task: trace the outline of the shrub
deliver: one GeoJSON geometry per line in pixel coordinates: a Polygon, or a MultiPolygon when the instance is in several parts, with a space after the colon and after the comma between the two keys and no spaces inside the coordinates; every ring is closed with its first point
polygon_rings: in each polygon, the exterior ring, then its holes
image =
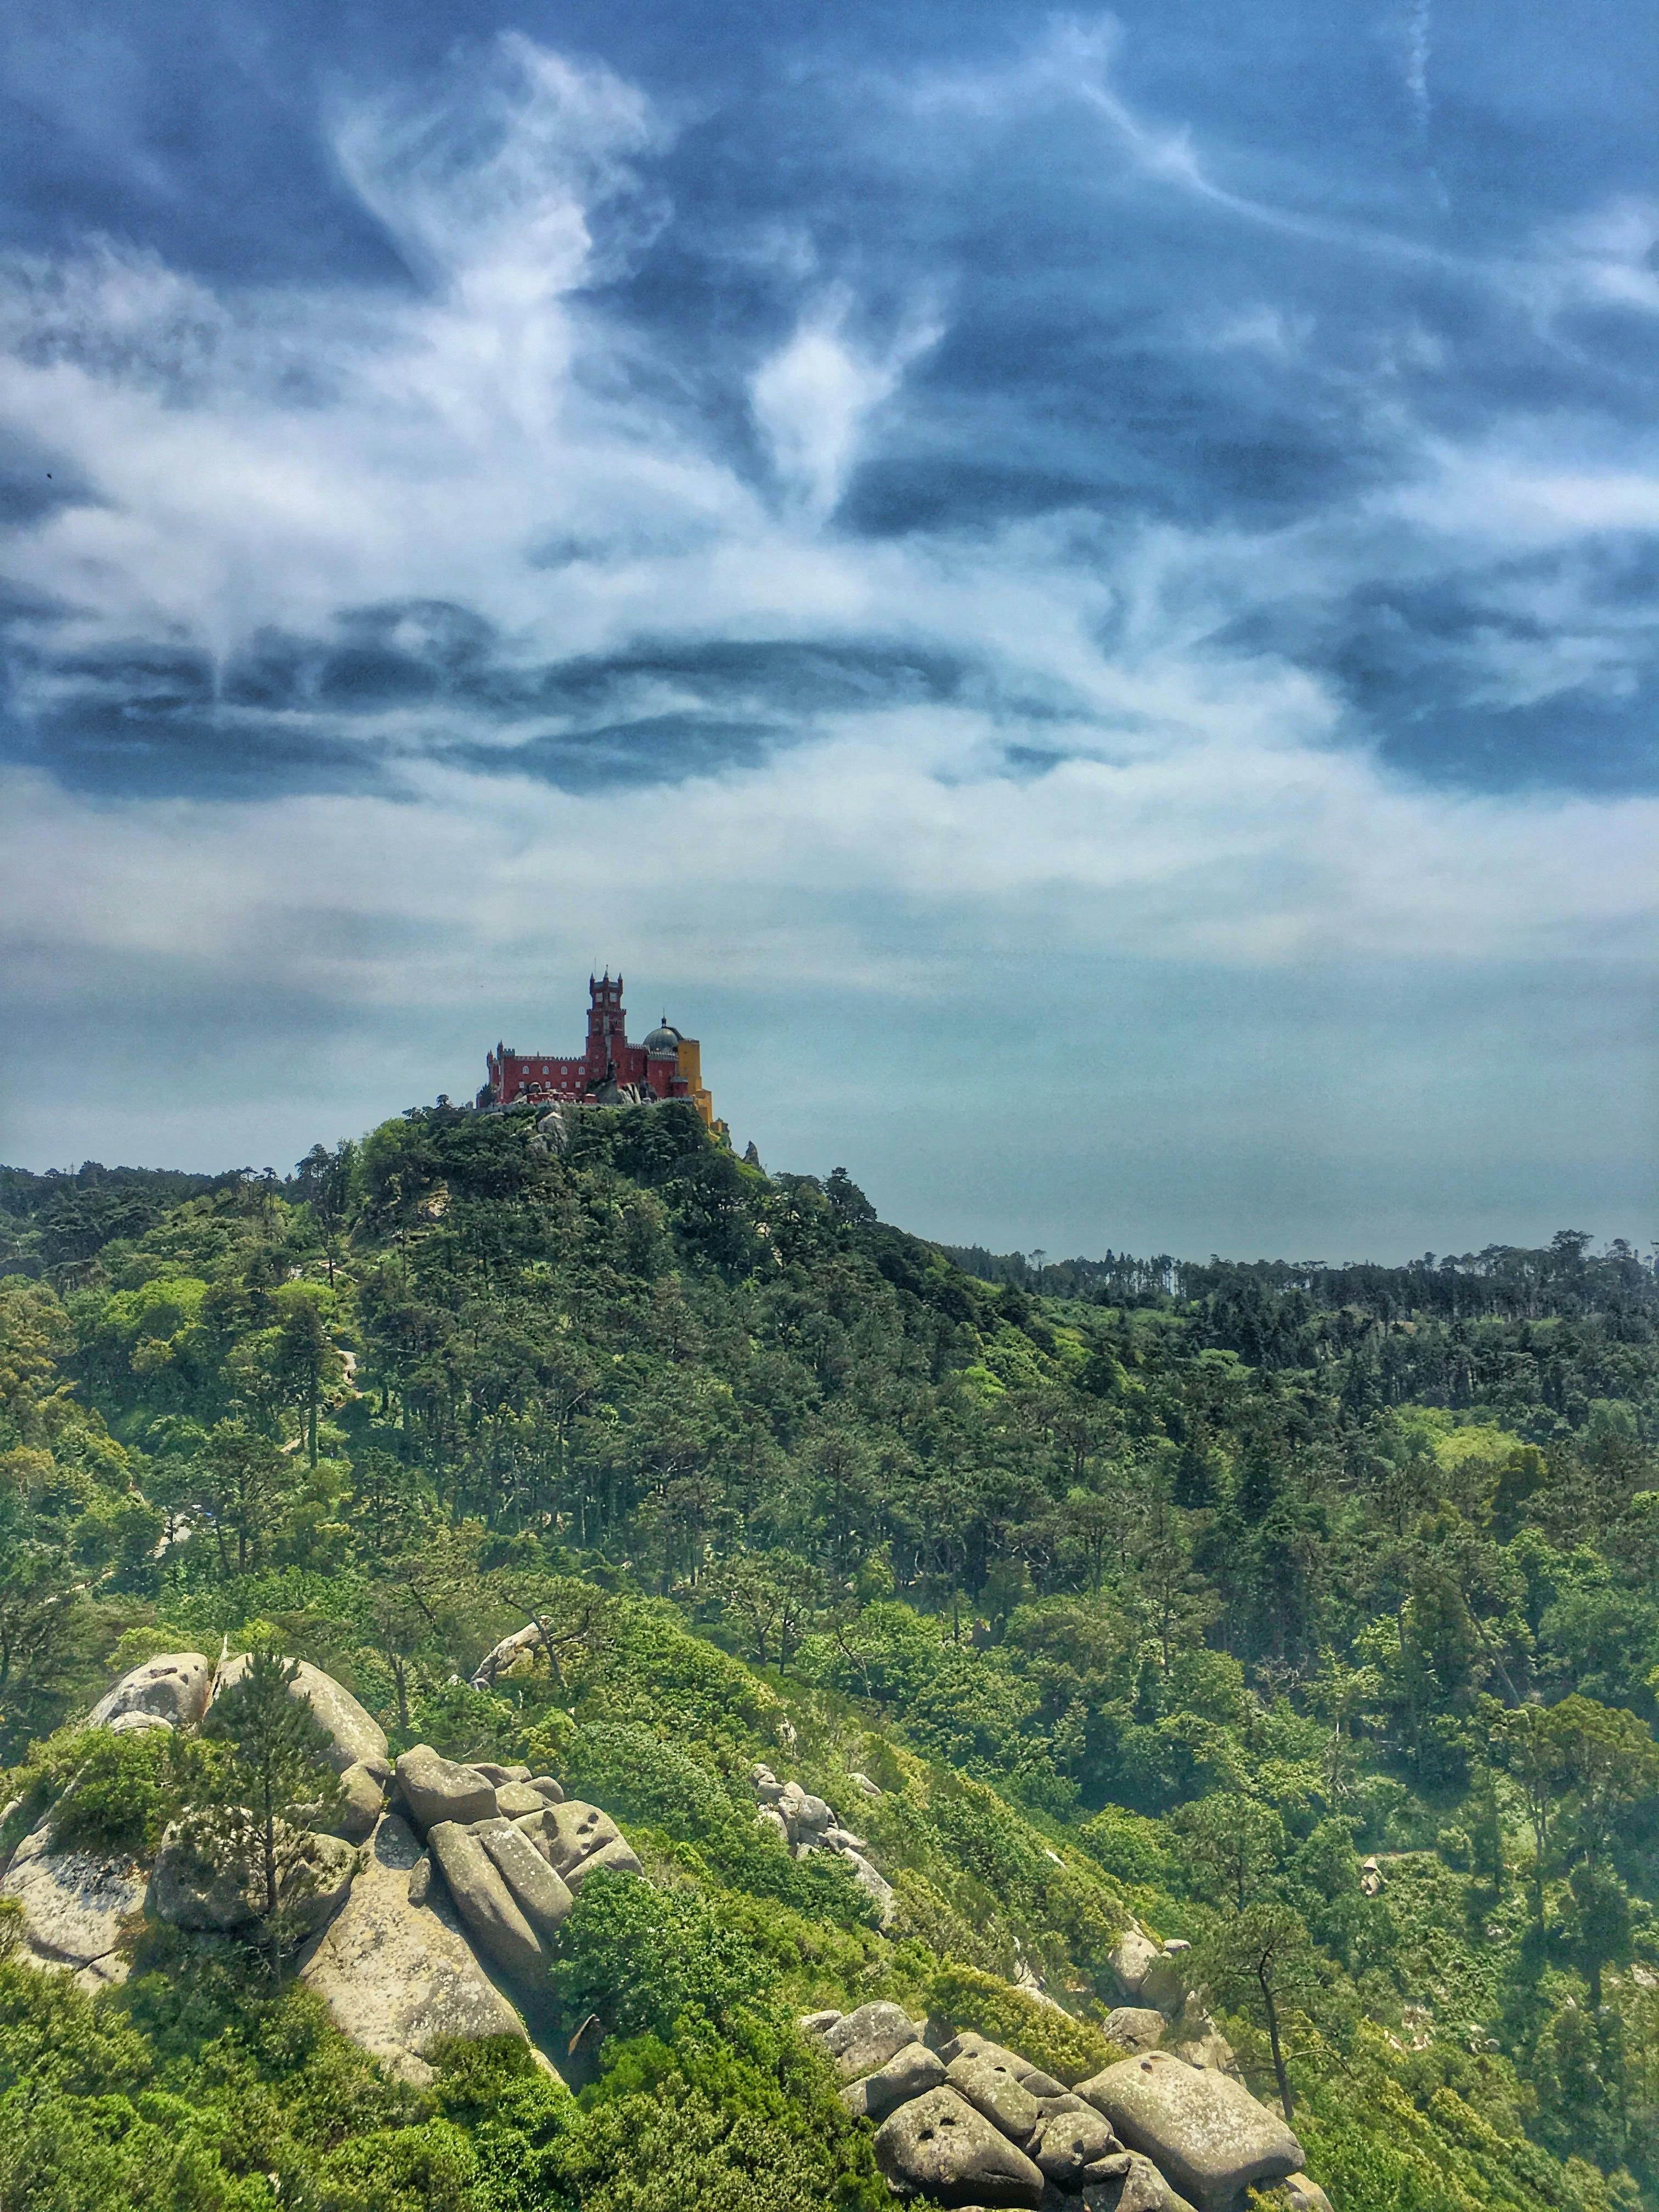
{"type": "Polygon", "coordinates": [[[717,2026],[728,2023],[738,2012],[774,1994],[778,1973],[745,1935],[722,1917],[715,1903],[693,1889],[664,1890],[635,1875],[600,1870],[585,1881],[561,1935],[551,1979],[562,2011],[573,2027],[596,2014],[606,2031],[625,2036],[669,2033],[682,2015],[698,2015],[717,2026]]]}
{"type": "Polygon", "coordinates": [[[100,1729],[78,1731],[79,1761],[51,1814],[50,1835],[52,1848],[149,1855],[158,1849],[163,1827],[179,1813],[202,1760],[199,1747],[169,1730],[155,1729],[117,1733],[100,1729]]]}
{"type": "Polygon", "coordinates": [[[1176,1868],[1164,1823],[1115,1805],[1109,1805],[1085,1824],[1078,1832],[1078,1841],[1106,1871],[1119,1881],[1135,1885],[1169,1889],[1176,1868]]]}
{"type": "Polygon", "coordinates": [[[587,1724],[576,1729],[566,1751],[561,1774],[568,1794],[604,1805],[613,1816],[627,1821],[643,1822],[696,1840],[708,1838],[732,1825],[738,1808],[722,1780],[706,1765],[635,1723],[587,1724]]]}
{"type": "Polygon", "coordinates": [[[957,2029],[971,2029],[1021,2054],[1069,2086],[1112,2063],[1125,2055],[1097,2027],[1030,1996],[994,1976],[975,1969],[951,1964],[943,1968],[928,1990],[928,2009],[957,2029]]]}
{"type": "Polygon", "coordinates": [[[720,2208],[720,2212],[881,2212],[893,2202],[875,2169],[871,2134],[841,2107],[829,2069],[791,2027],[750,2021],[739,2048],[699,2023],[684,2028],[672,2045],[648,2037],[613,2048],[604,2080],[589,2096],[583,2127],[563,2144],[555,2168],[586,2212],[690,2212],[690,2208],[720,2208]]]}

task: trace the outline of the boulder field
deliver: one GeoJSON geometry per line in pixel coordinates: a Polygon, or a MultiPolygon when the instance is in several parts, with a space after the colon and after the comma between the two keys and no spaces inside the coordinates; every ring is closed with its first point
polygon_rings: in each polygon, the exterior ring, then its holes
{"type": "MultiPolygon", "coordinates": [[[[1127,2057],[1069,2089],[1015,2051],[883,2000],[802,2019],[841,2078],[842,2102],[873,2130],[875,2158],[894,2195],[969,2212],[1245,2212],[1249,2191],[1274,2190],[1291,2212],[1332,2212],[1323,2191],[1304,2174],[1297,2136],[1238,2080],[1231,2051],[1188,1989],[1182,1944],[1160,1945],[1132,1924],[1110,1955],[1117,2005],[1104,2028],[1127,2057]]],[[[343,1796],[327,1828],[304,1837],[306,1938],[298,1970],[345,2032],[399,2077],[422,2087],[433,2078],[428,2055],[440,2038],[527,2034],[520,2008],[544,1990],[551,1948],[584,1881],[599,1868],[639,1874],[641,1863],[610,1815],[524,1766],[457,1763],[422,1744],[390,1760],[385,1731],[340,1683],[302,1662],[291,1688],[325,1728],[343,1796]]],[[[21,1908],[23,1956],[95,1990],[125,1978],[127,1932],[146,1915],[193,1931],[235,1931],[257,1917],[237,1883],[195,1863],[183,1836],[170,1829],[153,1863],[76,1849],[52,1850],[49,1815],[22,1838],[0,1875],[0,1893],[21,1908]]],[[[125,1675],[92,1710],[91,1726],[192,1730],[246,1662],[163,1654],[125,1675]]],[[[844,1853],[890,1923],[896,1901],[862,1842],[825,1802],[759,1765],[751,1773],[758,1819],[798,1856],[818,1849],[844,1853]]]]}
{"type": "Polygon", "coordinates": [[[1322,2191],[1302,2172],[1303,2148],[1287,2125],[1220,2069],[1157,2049],[1109,2067],[1070,2091],[1017,2052],[936,2020],[911,2021],[898,2004],[876,2001],[845,2015],[818,2012],[800,2021],[842,2076],[842,2103],[875,2128],[875,2157],[894,2194],[975,2212],[1015,2207],[1040,2212],[1245,2212],[1249,2191],[1279,2188],[1292,2212],[1329,2212],[1322,2191]]]}
{"type": "MultiPolygon", "coordinates": [[[[338,2026],[402,2077],[422,2086],[432,2078],[426,2054],[439,2037],[526,2033],[518,2005],[542,1995],[550,1947],[582,1881],[598,1867],[638,1874],[639,1858],[601,1808],[567,1800],[560,1781],[523,1767],[460,1765],[422,1745],[391,1762],[386,1733],[342,1684],[303,1662],[289,1693],[305,1700],[331,1737],[327,1756],[344,1793],[325,1832],[303,1837],[301,1906],[308,1933],[299,1959],[300,1977],[325,2000],[338,2026]]],[[[89,1990],[120,1983],[129,1972],[125,1936],[147,1917],[198,1933],[245,1930],[257,1914],[238,1882],[198,1863],[180,1831],[168,1830],[153,1862],[76,1849],[52,1850],[48,1815],[20,1841],[0,1877],[0,1893],[21,1907],[23,1956],[38,1967],[70,1972],[89,1990]]],[[[233,1658],[217,1668],[201,1653],[161,1654],[125,1676],[94,1705],[88,1723],[123,1733],[137,1727],[186,1731],[198,1727],[215,1698],[240,1676],[246,1662],[233,1658]]]]}

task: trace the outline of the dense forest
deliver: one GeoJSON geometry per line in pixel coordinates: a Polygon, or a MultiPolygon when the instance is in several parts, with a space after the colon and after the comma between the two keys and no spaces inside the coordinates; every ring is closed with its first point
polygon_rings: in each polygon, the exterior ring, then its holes
{"type": "MultiPolygon", "coordinates": [[[[886,2192],[792,2026],[801,2008],[976,1990],[986,2032],[1101,2042],[1109,1945],[1127,1917],[1194,1944],[1197,1972],[1257,2094],[1293,2099],[1310,2172],[1343,2212],[1659,2209],[1659,1281],[1631,1246],[1582,1236],[1394,1267],[948,1253],[883,1223],[849,1176],[766,1175],[672,1105],[566,1116],[422,1109],[301,1162],[293,1177],[0,1170],[0,1756],[26,1808],[89,1771],[82,1715],[118,1672],[157,1650],[281,1648],[346,1682],[392,1736],[461,1759],[553,1759],[631,1826],[652,1907],[594,1901],[556,1972],[569,2008],[606,2031],[578,2099],[493,2046],[454,2054],[428,2090],[392,2086],[259,1956],[151,1945],[123,1988],[96,1996],[0,1961],[0,2205],[20,2208],[313,2205],[325,2211],[875,2208],[886,2192]],[[888,1933],[836,1871],[757,1851],[740,1780],[778,1750],[838,1804],[871,1776],[868,1830],[899,1900],[888,1933]],[[527,1619],[550,1623],[543,1674],[473,1687],[483,1656],[527,1619]]],[[[126,1736],[79,1817],[159,1822],[176,1780],[151,1736],[126,1736]]]]}

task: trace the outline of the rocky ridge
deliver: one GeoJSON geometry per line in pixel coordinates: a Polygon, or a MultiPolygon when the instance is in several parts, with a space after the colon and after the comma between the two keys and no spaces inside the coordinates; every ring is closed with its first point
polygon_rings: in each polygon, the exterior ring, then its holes
{"type": "Polygon", "coordinates": [[[842,2103],[874,2128],[876,2160],[895,2195],[975,2212],[1025,2207],[1028,2212],[1245,2212],[1249,2191],[1279,2190],[1294,2212],[1331,2212],[1322,2191],[1302,2172],[1303,2148],[1289,2127],[1226,2071],[1158,2049],[1120,2061],[1069,2087],[1018,2053],[937,2019],[911,2020],[897,2004],[877,2002],[849,2013],[809,2014],[799,2024],[817,2040],[843,2079],[842,2103]]]}
{"type": "MultiPolygon", "coordinates": [[[[459,1765],[421,1745],[391,1761],[385,1731],[340,1683],[303,1662],[289,1693],[304,1698],[331,1737],[326,1759],[340,1778],[344,1800],[327,1827],[304,1838],[305,1887],[297,1898],[307,1929],[299,1973],[325,2000],[338,2025],[399,2076],[422,2085],[432,2077],[426,2054],[441,2036],[527,2033],[522,2012],[542,2001],[550,1947],[580,1885],[597,1867],[638,1874],[639,1858],[601,1808],[567,1799],[558,1779],[518,1766],[459,1765]]],[[[245,1930],[257,1913],[238,1882],[198,1863],[180,1829],[169,1828],[152,1863],[129,1856],[52,1847],[50,1812],[19,1843],[0,1877],[0,1893],[21,1907],[22,1956],[39,1968],[70,1972],[88,1990],[120,1984],[130,1969],[125,1937],[147,1917],[204,1935],[245,1930]]],[[[159,1656],[125,1674],[94,1708],[88,1724],[113,1730],[195,1729],[246,1662],[176,1652],[159,1656]]]]}

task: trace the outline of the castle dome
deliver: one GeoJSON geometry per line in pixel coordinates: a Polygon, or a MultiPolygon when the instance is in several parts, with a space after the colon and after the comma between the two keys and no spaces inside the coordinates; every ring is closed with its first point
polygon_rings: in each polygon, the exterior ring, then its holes
{"type": "Polygon", "coordinates": [[[644,1049],[650,1057],[677,1058],[680,1042],[679,1033],[666,1024],[665,1018],[662,1024],[648,1034],[644,1040],[644,1049]]]}

